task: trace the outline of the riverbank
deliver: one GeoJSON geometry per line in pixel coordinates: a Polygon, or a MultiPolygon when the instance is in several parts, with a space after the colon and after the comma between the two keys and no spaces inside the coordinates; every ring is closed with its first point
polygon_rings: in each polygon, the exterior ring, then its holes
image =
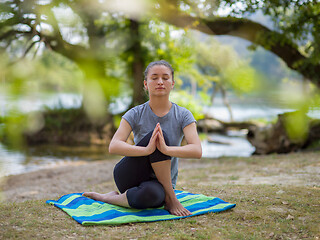
{"type": "MultiPolygon", "coordinates": [[[[0,178],[3,176],[21,174],[46,168],[69,164],[80,162],[92,162],[98,160],[106,160],[119,159],[119,156],[111,155],[107,153],[105,146],[74,146],[52,145],[40,145],[29,147],[23,151],[14,150],[10,150],[0,143],[0,178]]],[[[207,136],[212,140],[214,140],[218,143],[212,143],[206,140],[202,140],[202,149],[203,157],[210,158],[216,158],[224,156],[235,157],[249,157],[254,152],[254,148],[246,139],[244,133],[232,131],[227,135],[218,134],[212,133],[207,136]]]]}
{"type": "Polygon", "coordinates": [[[2,184],[2,194],[3,198],[0,204],[0,227],[0,238],[7,239],[13,238],[18,239],[41,239],[45,238],[58,239],[74,238],[87,239],[194,239],[320,239],[319,227],[320,221],[319,215],[320,183],[320,152],[307,152],[290,154],[259,156],[254,156],[246,158],[228,157],[214,159],[204,158],[200,160],[188,159],[181,160],[177,189],[218,197],[226,201],[238,204],[233,210],[218,214],[208,214],[191,218],[182,219],[178,221],[168,221],[151,223],[129,224],[121,226],[108,226],[82,227],[64,213],[53,207],[45,204],[45,200],[59,198],[62,194],[92,190],[102,192],[110,191],[115,189],[112,177],[113,167],[117,160],[100,161],[91,163],[84,162],[72,163],[68,165],[7,177],[2,184]]]}

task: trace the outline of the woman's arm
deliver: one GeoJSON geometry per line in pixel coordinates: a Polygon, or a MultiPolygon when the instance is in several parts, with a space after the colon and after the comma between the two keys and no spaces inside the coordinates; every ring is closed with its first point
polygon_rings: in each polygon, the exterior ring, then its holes
{"type": "Polygon", "coordinates": [[[145,156],[149,155],[155,151],[156,147],[156,140],[158,135],[159,135],[158,131],[155,130],[158,128],[155,128],[148,145],[145,147],[140,146],[136,146],[129,144],[126,142],[132,130],[132,129],[129,123],[124,119],[122,119],[120,123],[120,125],[113,137],[109,145],[109,153],[114,154],[116,154],[126,156],[145,156]]]}
{"type": "Polygon", "coordinates": [[[161,128],[160,127],[160,132],[159,139],[157,142],[157,148],[163,153],[169,156],[183,158],[201,158],[202,154],[202,151],[201,142],[198,135],[195,123],[190,123],[192,124],[187,125],[183,130],[185,138],[187,142],[187,145],[183,146],[166,146],[165,142],[161,128]]]}

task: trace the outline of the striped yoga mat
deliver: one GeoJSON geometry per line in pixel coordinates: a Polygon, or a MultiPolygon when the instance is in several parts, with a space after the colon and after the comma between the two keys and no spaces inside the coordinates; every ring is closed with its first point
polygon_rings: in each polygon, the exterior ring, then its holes
{"type": "MultiPolygon", "coordinates": [[[[137,222],[148,222],[186,218],[186,217],[172,215],[162,207],[161,208],[139,209],[125,208],[102,202],[93,200],[82,196],[81,193],[71,193],[73,194],[64,195],[58,201],[49,200],[45,203],[51,204],[63,210],[75,220],[82,225],[101,225],[103,224],[108,225],[113,225],[137,222]]],[[[175,190],[176,195],[182,205],[192,213],[189,217],[207,213],[210,212],[218,212],[230,209],[236,206],[236,204],[231,204],[215,197],[210,197],[200,194],[193,194],[185,191],[175,190]]]]}

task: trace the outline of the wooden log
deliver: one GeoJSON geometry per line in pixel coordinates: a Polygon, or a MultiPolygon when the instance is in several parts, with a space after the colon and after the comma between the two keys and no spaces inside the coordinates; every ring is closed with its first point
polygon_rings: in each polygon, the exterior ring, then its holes
{"type": "Polygon", "coordinates": [[[227,122],[207,116],[203,119],[198,120],[197,125],[199,131],[201,132],[208,133],[212,132],[221,133],[226,133],[227,130],[231,129],[235,129],[239,130],[243,129],[247,129],[250,127],[261,126],[257,123],[254,123],[249,121],[239,122],[227,122]]]}
{"type": "Polygon", "coordinates": [[[216,132],[223,133],[227,130],[226,129],[223,124],[218,121],[218,120],[211,118],[205,118],[197,121],[197,127],[200,132],[208,133],[211,132],[216,132]]]}

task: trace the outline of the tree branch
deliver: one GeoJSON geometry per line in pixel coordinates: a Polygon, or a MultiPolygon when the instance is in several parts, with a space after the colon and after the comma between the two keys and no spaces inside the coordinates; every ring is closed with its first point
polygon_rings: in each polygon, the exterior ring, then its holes
{"type": "Polygon", "coordinates": [[[52,13],[52,8],[55,3],[56,2],[52,2],[53,5],[39,6],[38,5],[38,10],[43,13],[45,13],[48,17],[47,23],[51,25],[54,30],[54,34],[47,35],[42,32],[39,33],[40,38],[43,39],[44,44],[45,42],[46,47],[57,52],[73,61],[78,62],[88,57],[89,56],[88,51],[87,49],[81,46],[71,44],[64,40],[59,27],[58,22],[53,12],[52,13]]]}
{"type": "Polygon", "coordinates": [[[89,40],[89,45],[92,50],[96,49],[97,53],[102,50],[99,48],[96,47],[98,46],[103,46],[105,42],[105,32],[103,24],[99,26],[96,24],[96,20],[100,19],[104,8],[105,8],[99,1],[95,0],[90,1],[89,5],[88,2],[89,1],[81,0],[76,3],[70,3],[68,4],[77,15],[81,18],[84,25],[87,31],[87,35],[89,40]]]}
{"type": "Polygon", "coordinates": [[[34,45],[35,44],[40,41],[32,41],[32,42],[29,46],[25,51],[22,57],[21,58],[21,59],[25,58],[25,57],[32,48],[34,45]]]}
{"type": "Polygon", "coordinates": [[[308,61],[308,58],[302,55],[298,50],[298,46],[283,34],[271,30],[260,24],[247,19],[241,19],[233,17],[217,17],[213,19],[206,19],[198,17],[193,17],[180,11],[179,11],[170,5],[159,11],[159,18],[163,21],[181,28],[188,28],[197,30],[210,35],[228,35],[242,38],[262,47],[280,57],[287,65],[290,68],[297,71],[310,80],[320,88],[320,64],[300,64],[308,61]]]}
{"type": "Polygon", "coordinates": [[[35,58],[41,46],[41,43],[44,42],[44,39],[40,39],[39,44],[36,50],[35,51],[33,56],[32,59],[36,59],[35,58]]]}
{"type": "Polygon", "coordinates": [[[33,33],[29,31],[24,31],[14,30],[10,30],[4,33],[5,34],[0,35],[0,40],[6,39],[7,38],[13,35],[19,34],[23,34],[27,35],[28,34],[32,35],[33,33]]]}

